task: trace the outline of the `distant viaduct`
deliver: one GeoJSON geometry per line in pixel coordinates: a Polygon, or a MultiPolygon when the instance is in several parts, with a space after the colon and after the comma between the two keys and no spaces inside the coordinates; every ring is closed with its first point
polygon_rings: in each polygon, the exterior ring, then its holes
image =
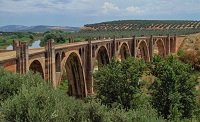
{"type": "Polygon", "coordinates": [[[52,39],[46,43],[45,47],[32,49],[28,49],[28,43],[19,41],[13,41],[13,50],[8,51],[0,51],[0,66],[4,67],[5,70],[10,70],[24,74],[31,70],[35,72],[39,72],[42,76],[47,82],[52,82],[54,87],[59,86],[60,82],[67,79],[68,83],[69,95],[75,96],[79,98],[84,98],[88,94],[93,94],[93,79],[92,72],[94,69],[94,64],[97,60],[99,69],[103,65],[108,64],[112,56],[114,56],[121,60],[127,59],[130,55],[136,58],[143,58],[147,62],[152,61],[152,57],[154,53],[158,53],[160,55],[164,57],[170,53],[176,52],[182,41],[184,37],[171,36],[167,36],[158,36],[144,37],[122,38],[117,38],[102,40],[98,40],[83,42],[78,42],[72,43],[74,40],[70,40],[71,43],[67,44],[54,45],[54,40],[52,39]]]}

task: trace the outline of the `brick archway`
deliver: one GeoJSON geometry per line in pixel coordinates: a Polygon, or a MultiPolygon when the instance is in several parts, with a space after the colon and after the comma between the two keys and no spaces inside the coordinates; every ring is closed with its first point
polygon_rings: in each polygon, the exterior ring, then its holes
{"type": "Polygon", "coordinates": [[[154,49],[153,53],[155,54],[158,54],[162,56],[163,57],[167,56],[166,55],[166,50],[163,40],[159,39],[160,40],[156,40],[153,46],[153,51],[154,49]]]}
{"type": "Polygon", "coordinates": [[[70,96],[74,96],[78,98],[82,98],[86,97],[86,88],[85,77],[82,65],[82,62],[80,56],[77,52],[71,52],[66,55],[68,56],[64,58],[62,62],[62,68],[61,77],[60,81],[67,80],[68,80],[68,93],[70,96]]]}
{"type": "Polygon", "coordinates": [[[121,44],[118,49],[119,49],[118,52],[118,59],[120,59],[122,61],[126,59],[130,56],[131,56],[130,49],[127,43],[125,42],[123,43],[121,43],[121,44]]]}
{"type": "MultiPolygon", "coordinates": [[[[95,52],[95,60],[99,61],[98,62],[98,68],[100,68],[104,65],[108,64],[110,60],[108,53],[109,55],[108,50],[105,46],[101,46],[98,48],[97,49],[95,52]]],[[[92,61],[94,62],[96,61],[92,61]]],[[[94,63],[93,64],[94,67],[94,63]]]]}
{"type": "Polygon", "coordinates": [[[41,75],[44,80],[44,72],[42,71],[44,71],[41,64],[38,60],[34,60],[31,64],[30,63],[29,70],[33,71],[35,74],[37,72],[41,74],[41,75]]]}
{"type": "Polygon", "coordinates": [[[55,67],[56,71],[56,72],[60,72],[61,70],[61,57],[59,53],[57,53],[55,57],[55,62],[56,66],[55,64],[56,68],[55,67]]]}
{"type": "Polygon", "coordinates": [[[146,41],[142,40],[141,40],[138,45],[137,49],[137,53],[136,57],[138,58],[142,58],[146,61],[144,62],[149,62],[150,60],[149,51],[146,41]]]}
{"type": "Polygon", "coordinates": [[[9,62],[4,65],[4,70],[9,70],[15,73],[16,73],[16,66],[13,62],[9,62]]]}

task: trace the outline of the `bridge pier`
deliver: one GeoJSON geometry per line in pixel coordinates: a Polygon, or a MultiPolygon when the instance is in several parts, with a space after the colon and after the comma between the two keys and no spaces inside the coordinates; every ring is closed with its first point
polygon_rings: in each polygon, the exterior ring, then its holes
{"type": "Polygon", "coordinates": [[[166,43],[166,54],[167,56],[170,52],[170,35],[168,33],[166,43]]]}
{"type": "MultiPolygon", "coordinates": [[[[115,36],[114,35],[113,40],[112,53],[112,57],[115,56],[116,56],[116,47],[117,47],[116,42],[115,36]]],[[[116,58],[117,58],[118,57],[116,57],[116,58]]]]}
{"type": "Polygon", "coordinates": [[[136,46],[137,48],[137,43],[135,35],[133,38],[133,51],[132,55],[135,59],[136,57],[137,51],[136,46]]]}
{"type": "Polygon", "coordinates": [[[46,50],[45,57],[45,80],[48,82],[52,82],[53,86],[55,87],[57,86],[56,77],[55,61],[55,52],[54,41],[55,40],[51,39],[46,43],[45,48],[45,52],[46,50]]]}
{"type": "Polygon", "coordinates": [[[21,73],[19,74],[24,74],[28,72],[29,70],[29,64],[28,60],[29,62],[28,49],[28,44],[27,42],[15,41],[14,40],[14,45],[13,49],[16,50],[17,64],[17,72],[21,73]]]}
{"type": "Polygon", "coordinates": [[[86,60],[87,59],[85,63],[85,71],[86,81],[87,91],[88,93],[86,94],[91,95],[93,95],[94,94],[93,89],[93,84],[94,86],[93,82],[93,78],[92,71],[93,73],[92,60],[92,46],[91,37],[88,41],[88,47],[87,51],[88,49],[86,56],[87,54],[86,58],[87,56],[86,60]]]}
{"type": "Polygon", "coordinates": [[[153,61],[153,36],[151,35],[149,42],[149,53],[150,61],[153,61]]]}

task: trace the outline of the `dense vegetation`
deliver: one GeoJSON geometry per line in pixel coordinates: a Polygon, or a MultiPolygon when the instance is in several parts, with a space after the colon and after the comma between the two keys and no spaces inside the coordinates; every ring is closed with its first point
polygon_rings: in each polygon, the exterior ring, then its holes
{"type": "MultiPolygon", "coordinates": [[[[88,97],[83,100],[78,100],[72,97],[66,95],[68,83],[67,81],[60,83],[60,89],[54,89],[51,84],[46,83],[39,74],[33,75],[30,71],[28,74],[22,75],[12,73],[0,69],[0,121],[59,121],[73,121],[77,122],[82,121],[100,122],[115,121],[120,121],[124,122],[133,121],[139,121],[143,122],[150,121],[154,122],[155,121],[200,121],[200,95],[196,89],[200,89],[197,85],[197,78],[200,67],[200,42],[198,36],[188,36],[184,41],[179,50],[177,58],[173,55],[169,55],[164,61],[160,56],[155,55],[153,61],[147,65],[145,64],[143,60],[135,60],[134,58],[130,58],[122,62],[117,61],[115,58],[111,59],[110,64],[104,66],[94,73],[94,78],[95,84],[94,88],[97,94],[93,97],[88,97]],[[154,76],[152,83],[148,83],[140,79],[145,74],[154,76]]],[[[194,21],[181,21],[182,25],[173,27],[173,26],[155,26],[149,23],[154,21],[148,21],[145,26],[135,30],[130,29],[112,30],[105,30],[101,29],[93,30],[91,29],[78,32],[65,32],[57,30],[48,31],[42,34],[26,32],[28,33],[17,32],[13,33],[1,33],[4,35],[0,37],[0,44],[9,44],[14,39],[22,40],[26,41],[35,39],[42,36],[42,45],[51,38],[54,38],[56,44],[64,43],[68,43],[68,39],[72,37],[77,41],[85,41],[90,37],[94,38],[104,37],[108,38],[114,35],[129,37],[133,35],[148,35],[173,34],[177,31],[180,35],[198,32],[199,30],[198,22],[194,21]],[[150,24],[152,28],[157,27],[157,29],[143,29],[149,27],[150,24]],[[190,25],[184,26],[188,23],[191,23],[191,27],[198,27],[189,29],[190,25]],[[180,27],[185,27],[185,29],[179,28],[180,27]],[[162,27],[164,29],[158,29],[162,27]]],[[[118,24],[125,21],[110,22],[113,23],[118,24]]],[[[180,21],[172,21],[172,22],[181,24],[180,21]]],[[[129,21],[133,23],[138,21],[129,21]]],[[[141,25],[145,24],[140,21],[141,25]]],[[[162,23],[163,21],[158,21],[162,23]]]]}
{"type": "Polygon", "coordinates": [[[122,107],[126,109],[135,108],[135,109],[149,103],[143,97],[147,94],[144,94],[142,89],[144,85],[140,79],[141,78],[144,71],[145,66],[146,66],[143,60],[136,60],[132,57],[130,57],[122,63],[114,58],[112,58],[108,66],[102,68],[98,71],[96,71],[94,75],[95,87],[97,94],[97,98],[101,99],[101,102],[106,105],[111,106],[114,104],[118,105],[122,105],[122,107]]]}
{"type": "Polygon", "coordinates": [[[85,121],[90,122],[105,122],[112,121],[114,122],[119,121],[123,122],[136,121],[146,122],[147,121],[158,121],[160,122],[165,120],[157,116],[156,111],[151,108],[145,109],[147,108],[141,108],[137,110],[131,110],[133,109],[126,110],[119,108],[113,108],[107,107],[96,100],[89,98],[84,99],[86,100],[78,100],[68,96],[62,92],[58,89],[54,89],[51,84],[47,84],[41,77],[39,74],[34,75],[30,72],[25,75],[14,74],[11,72],[7,72],[1,69],[0,72],[0,91],[1,105],[0,112],[1,110],[0,119],[2,121],[11,121],[15,122],[22,121],[27,121],[36,122],[43,121],[62,122],[66,122],[70,121],[77,122],[85,121]]]}
{"type": "Polygon", "coordinates": [[[197,77],[192,76],[193,68],[189,65],[180,62],[175,56],[171,55],[167,56],[166,60],[162,60],[161,56],[157,55],[155,55],[153,59],[153,63],[152,61],[149,66],[150,72],[152,74],[156,77],[153,83],[152,85],[151,83],[150,89],[152,97],[152,102],[153,106],[157,109],[158,113],[164,117],[173,120],[177,120],[185,118],[192,118],[197,107],[196,102],[197,92],[195,88],[195,85],[196,87],[198,83],[197,81],[197,77]]]}
{"type": "Polygon", "coordinates": [[[156,55],[152,63],[148,65],[150,70],[146,70],[144,60],[137,60],[132,57],[119,63],[114,57],[109,64],[99,69],[99,71],[94,72],[95,86],[97,93],[94,97],[88,97],[84,100],[78,100],[68,96],[64,92],[66,84],[62,84],[61,89],[54,89],[51,84],[46,83],[38,73],[34,75],[30,72],[24,75],[15,74],[11,72],[7,72],[1,69],[0,70],[0,100],[1,104],[0,113],[1,111],[0,117],[1,121],[59,121],[73,121],[77,122],[82,121],[100,122],[115,121],[119,122],[139,121],[144,122],[149,121],[153,122],[158,121],[160,122],[165,121],[187,121],[191,120],[196,121],[200,121],[200,106],[199,102],[200,98],[197,96],[195,88],[197,79],[192,74],[193,70],[190,65],[181,63],[174,55],[169,55],[164,61],[160,56],[156,55]],[[154,82],[148,87],[144,81],[141,81],[141,77],[143,73],[151,73],[156,77],[154,82]]]}

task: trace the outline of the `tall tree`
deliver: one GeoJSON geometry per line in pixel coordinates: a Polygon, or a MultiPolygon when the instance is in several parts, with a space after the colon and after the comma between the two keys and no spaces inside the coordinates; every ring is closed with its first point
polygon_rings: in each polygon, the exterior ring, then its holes
{"type": "Polygon", "coordinates": [[[104,104],[111,106],[113,105],[113,103],[122,105],[125,108],[135,108],[139,105],[139,101],[137,100],[141,99],[142,93],[143,95],[142,86],[143,86],[141,81],[140,78],[142,76],[145,66],[145,64],[143,60],[136,60],[132,57],[131,57],[121,62],[118,61],[114,58],[112,58],[109,64],[103,67],[98,71],[94,72],[95,88],[97,92],[97,98],[99,98],[102,102],[104,104]]]}
{"type": "Polygon", "coordinates": [[[190,75],[192,74],[193,68],[189,65],[183,63],[178,60],[174,55],[169,55],[164,61],[159,55],[155,55],[153,59],[153,61],[149,67],[150,71],[156,78],[154,82],[150,87],[149,90],[151,91],[152,95],[152,102],[153,106],[157,109],[158,113],[162,115],[164,118],[171,119],[191,118],[193,116],[196,104],[196,91],[195,87],[197,84],[197,78],[190,75]]]}

